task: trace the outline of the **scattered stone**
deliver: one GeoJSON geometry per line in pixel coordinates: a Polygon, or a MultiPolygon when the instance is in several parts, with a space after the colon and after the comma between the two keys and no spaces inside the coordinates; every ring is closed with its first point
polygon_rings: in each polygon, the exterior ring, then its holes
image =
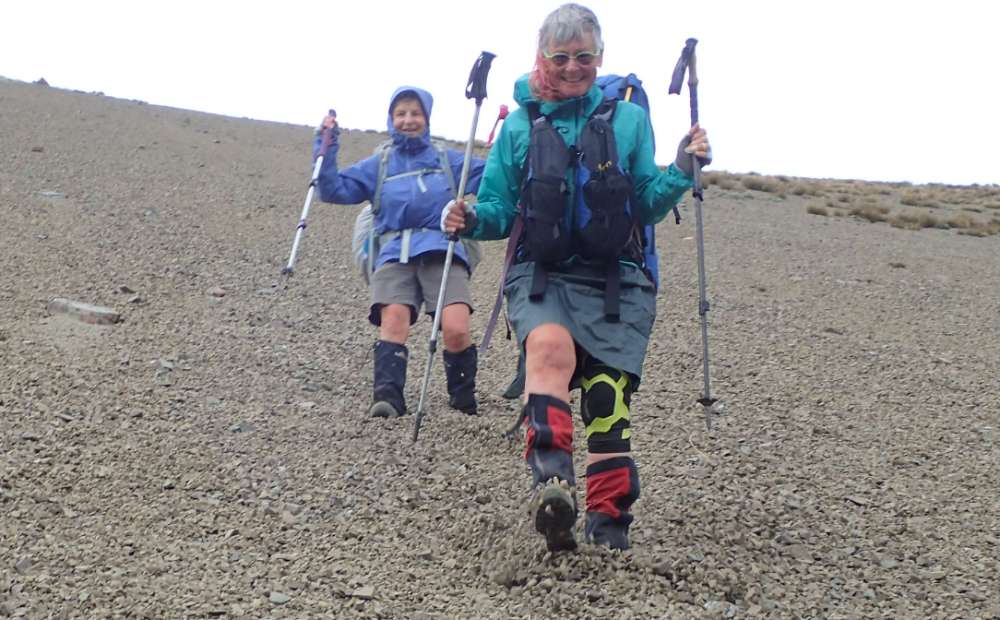
{"type": "Polygon", "coordinates": [[[117,324],[121,319],[121,315],[113,309],[62,298],[55,298],[47,303],[47,309],[50,314],[62,314],[88,324],[103,325],[117,324]]]}
{"type": "Polygon", "coordinates": [[[274,604],[279,605],[285,604],[289,602],[291,597],[287,594],[280,592],[272,591],[269,596],[269,601],[274,604]]]}
{"type": "Polygon", "coordinates": [[[16,561],[14,567],[16,572],[21,575],[25,575],[31,568],[33,564],[32,560],[28,557],[24,557],[16,561]]]}
{"type": "Polygon", "coordinates": [[[799,561],[805,563],[813,563],[814,559],[811,551],[806,545],[799,544],[788,545],[785,550],[790,556],[799,561]]]}
{"type": "Polygon", "coordinates": [[[855,504],[855,505],[864,507],[869,505],[869,501],[865,498],[855,495],[850,496],[846,496],[845,499],[850,502],[855,504]]]}
{"type": "Polygon", "coordinates": [[[219,286],[216,286],[209,289],[206,292],[207,295],[212,297],[219,298],[225,297],[227,295],[227,291],[223,288],[219,286]]]}
{"type": "Polygon", "coordinates": [[[356,589],[350,592],[349,596],[353,598],[357,598],[363,600],[372,600],[374,597],[374,588],[371,586],[364,586],[356,589]]]}

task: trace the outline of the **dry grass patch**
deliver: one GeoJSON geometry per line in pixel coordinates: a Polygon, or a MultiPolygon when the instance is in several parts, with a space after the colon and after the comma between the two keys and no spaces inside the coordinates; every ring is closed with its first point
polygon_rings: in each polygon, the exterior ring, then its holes
{"type": "Polygon", "coordinates": [[[884,222],[888,220],[888,214],[891,210],[889,207],[877,205],[863,205],[852,209],[851,214],[855,216],[866,220],[870,222],[884,222]]]}
{"type": "Polygon", "coordinates": [[[824,193],[822,188],[819,184],[813,183],[797,182],[792,184],[788,191],[791,194],[799,196],[805,195],[812,196],[822,196],[824,193]]]}
{"type": "Polygon", "coordinates": [[[735,190],[740,188],[740,180],[737,176],[724,172],[715,171],[702,174],[703,187],[717,187],[726,190],[735,190]]]}
{"type": "Polygon", "coordinates": [[[995,219],[988,222],[974,221],[968,226],[958,231],[959,234],[982,237],[1000,234],[1000,220],[995,219]]]}
{"type": "Polygon", "coordinates": [[[811,204],[806,207],[806,212],[810,214],[824,216],[830,215],[830,213],[825,207],[818,205],[811,204]]]}
{"type": "Polygon", "coordinates": [[[924,190],[918,190],[914,189],[912,190],[904,191],[900,199],[901,204],[909,206],[916,206],[932,208],[937,208],[941,206],[941,201],[937,194],[924,190]]]}
{"type": "Polygon", "coordinates": [[[784,194],[785,184],[779,179],[771,177],[752,174],[741,177],[740,181],[744,188],[753,191],[759,191],[767,193],[784,194]]]}
{"type": "Polygon", "coordinates": [[[931,214],[926,212],[920,212],[918,213],[900,213],[890,220],[890,224],[895,227],[913,230],[919,230],[925,228],[947,228],[946,224],[938,218],[931,214]]]}

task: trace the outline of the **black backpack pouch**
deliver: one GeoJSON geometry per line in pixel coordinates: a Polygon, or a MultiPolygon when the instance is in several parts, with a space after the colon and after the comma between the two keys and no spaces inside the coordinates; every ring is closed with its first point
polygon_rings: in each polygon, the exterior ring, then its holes
{"type": "Polygon", "coordinates": [[[620,167],[611,125],[598,114],[589,120],[580,137],[581,174],[585,176],[582,189],[582,199],[591,218],[578,229],[579,247],[583,256],[587,258],[609,260],[620,258],[632,237],[634,221],[629,211],[629,200],[632,195],[632,182],[620,167]]]}
{"type": "Polygon", "coordinates": [[[528,156],[528,172],[522,193],[522,203],[524,207],[525,230],[524,245],[529,259],[543,263],[552,263],[568,259],[572,250],[572,237],[566,227],[564,215],[568,205],[569,188],[567,182],[567,171],[572,163],[571,152],[558,132],[544,117],[533,118],[528,156]]]}

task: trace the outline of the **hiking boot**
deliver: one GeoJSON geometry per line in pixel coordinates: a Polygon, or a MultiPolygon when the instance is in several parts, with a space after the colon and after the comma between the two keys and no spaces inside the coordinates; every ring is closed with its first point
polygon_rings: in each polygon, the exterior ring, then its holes
{"type": "Polygon", "coordinates": [[[449,406],[469,415],[474,415],[478,414],[475,393],[475,382],[477,371],[478,353],[474,344],[459,353],[443,351],[443,357],[449,397],[449,406]]]}
{"type": "Polygon", "coordinates": [[[373,404],[369,410],[370,417],[383,418],[401,417],[405,412],[400,412],[390,403],[386,401],[378,401],[373,404]]]}
{"type": "MultiPolygon", "coordinates": [[[[587,512],[585,518],[585,539],[588,544],[602,545],[614,550],[626,550],[630,548],[628,536],[629,523],[623,523],[621,519],[615,519],[610,515],[598,512],[587,512]]],[[[627,515],[627,521],[631,522],[631,515],[627,515]]]]}
{"type": "Polygon", "coordinates": [[[369,412],[373,417],[393,417],[406,415],[406,407],[403,392],[405,382],[408,358],[408,349],[403,345],[381,340],[377,340],[374,346],[374,365],[373,404],[369,412]]]}
{"type": "Polygon", "coordinates": [[[548,550],[552,552],[577,549],[574,531],[577,513],[575,490],[567,481],[552,478],[543,484],[537,487],[531,503],[531,510],[534,514],[535,526],[536,530],[545,537],[548,550]]]}

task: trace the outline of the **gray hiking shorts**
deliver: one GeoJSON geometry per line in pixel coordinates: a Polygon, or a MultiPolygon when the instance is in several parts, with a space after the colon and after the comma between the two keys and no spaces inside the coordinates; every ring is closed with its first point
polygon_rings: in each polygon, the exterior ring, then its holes
{"type": "MultiPolygon", "coordinates": [[[[442,277],[445,255],[439,251],[413,257],[405,264],[395,262],[387,263],[378,268],[372,276],[370,285],[371,301],[369,321],[378,327],[381,322],[381,307],[390,304],[400,304],[409,306],[411,315],[410,324],[415,324],[422,305],[427,314],[432,316],[435,312],[442,277]]],[[[450,266],[443,305],[462,303],[473,309],[469,283],[470,277],[469,271],[461,260],[455,259],[450,266]]]]}
{"type": "MultiPolygon", "coordinates": [[[[535,263],[524,262],[511,266],[505,285],[508,317],[522,348],[529,333],[540,325],[550,323],[562,325],[570,332],[578,348],[611,367],[625,371],[632,375],[636,386],[640,379],[656,311],[655,287],[637,267],[622,264],[621,273],[620,321],[615,323],[607,321],[604,310],[604,282],[603,267],[599,269],[576,266],[560,272],[548,271],[548,284],[541,300],[531,300],[530,293],[535,263]]],[[[578,350],[578,361],[582,361],[582,356],[578,350]]]]}

